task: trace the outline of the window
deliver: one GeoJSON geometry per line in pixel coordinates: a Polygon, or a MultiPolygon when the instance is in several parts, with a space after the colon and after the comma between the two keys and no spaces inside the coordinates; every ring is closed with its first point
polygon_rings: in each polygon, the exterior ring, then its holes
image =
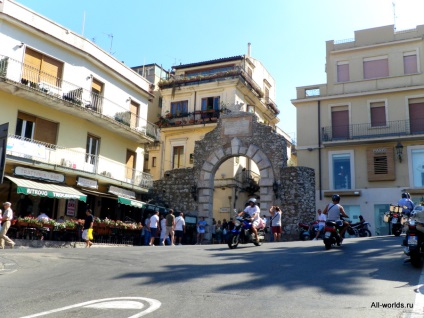
{"type": "Polygon", "coordinates": [[[130,105],[130,127],[133,128],[138,127],[138,122],[140,105],[137,103],[131,100],[130,105]]]}
{"type": "Polygon", "coordinates": [[[347,62],[338,62],[337,65],[337,82],[346,82],[350,80],[349,67],[349,63],[347,62]]]}
{"type": "Polygon", "coordinates": [[[189,157],[189,163],[192,164],[194,163],[194,155],[192,152],[189,157]]]}
{"type": "Polygon", "coordinates": [[[409,74],[413,74],[418,73],[417,60],[417,56],[415,51],[413,52],[408,52],[404,53],[403,57],[404,73],[405,75],[409,74]]]}
{"type": "Polygon", "coordinates": [[[97,158],[99,154],[99,147],[100,139],[91,135],[87,135],[86,154],[86,163],[96,166],[97,160],[97,158]]]}
{"type": "Polygon", "coordinates": [[[132,180],[133,180],[134,176],[135,176],[136,162],[136,153],[133,151],[127,149],[126,158],[126,178],[132,180]]]}
{"type": "Polygon", "coordinates": [[[23,80],[35,83],[46,83],[54,87],[61,87],[61,80],[63,67],[63,63],[41,53],[31,49],[27,47],[25,51],[24,62],[22,76],[23,80]]]}
{"type": "Polygon", "coordinates": [[[380,57],[368,58],[364,59],[363,63],[364,79],[370,79],[375,78],[388,77],[389,75],[388,58],[389,57],[385,56],[384,57],[380,57]]]}
{"type": "Polygon", "coordinates": [[[382,147],[378,148],[367,148],[367,161],[368,181],[382,181],[395,180],[394,157],[394,151],[393,147],[382,147]]]}
{"type": "Polygon", "coordinates": [[[332,136],[333,140],[336,139],[349,139],[349,113],[348,106],[342,106],[338,107],[332,107],[331,112],[332,132],[332,136]]]}
{"type": "Polygon", "coordinates": [[[202,111],[209,110],[219,110],[220,101],[220,97],[218,96],[219,97],[214,97],[202,98],[201,103],[201,109],[202,111]]]}
{"type": "Polygon", "coordinates": [[[386,110],[385,103],[386,102],[383,101],[379,102],[370,102],[370,107],[371,127],[378,127],[385,126],[387,125],[386,120],[386,110]]]}
{"type": "Polygon", "coordinates": [[[253,73],[252,69],[248,67],[247,70],[247,72],[250,78],[251,77],[252,79],[253,73]]]}
{"type": "Polygon", "coordinates": [[[350,189],[354,188],[354,181],[351,177],[354,175],[353,170],[353,151],[347,151],[343,152],[329,152],[329,166],[331,185],[332,190],[337,190],[350,189]]]}
{"type": "Polygon", "coordinates": [[[176,146],[174,147],[173,148],[173,155],[172,168],[174,169],[179,168],[183,168],[184,166],[184,146],[176,146]]]}
{"type": "Polygon", "coordinates": [[[412,171],[412,179],[413,187],[424,187],[424,148],[418,148],[421,146],[416,146],[418,147],[411,147],[411,159],[412,163],[411,167],[412,171]]]}
{"type": "Polygon", "coordinates": [[[57,137],[58,123],[47,120],[28,114],[22,112],[18,112],[17,124],[16,125],[15,135],[25,138],[32,139],[51,144],[55,145],[57,141],[57,137]]]}
{"type": "Polygon", "coordinates": [[[186,99],[185,101],[173,102],[171,104],[171,113],[172,115],[176,115],[189,112],[188,111],[188,102],[186,99]]]}
{"type": "Polygon", "coordinates": [[[96,111],[101,112],[102,102],[102,96],[104,89],[104,84],[95,78],[92,79],[91,92],[91,106],[94,111],[96,111]]]}
{"type": "Polygon", "coordinates": [[[424,98],[414,98],[416,99],[412,99],[408,100],[409,106],[410,130],[411,134],[419,134],[424,133],[424,98]]]}
{"type": "Polygon", "coordinates": [[[157,158],[156,157],[152,157],[152,167],[156,167],[157,162],[157,158]]]}

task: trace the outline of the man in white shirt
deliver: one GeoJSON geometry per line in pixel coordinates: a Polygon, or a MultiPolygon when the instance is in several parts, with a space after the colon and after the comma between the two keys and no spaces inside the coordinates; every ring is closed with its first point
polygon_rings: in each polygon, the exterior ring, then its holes
{"type": "Polygon", "coordinates": [[[185,233],[185,225],[184,214],[181,212],[179,216],[175,218],[175,241],[176,245],[182,245],[181,243],[183,236],[185,233]]]}
{"type": "Polygon", "coordinates": [[[256,200],[255,198],[251,198],[248,202],[249,204],[244,210],[243,212],[248,213],[250,216],[252,220],[252,224],[251,229],[255,236],[255,239],[258,243],[258,237],[257,226],[259,225],[260,219],[260,210],[258,206],[256,204],[256,200]]]}
{"type": "Polygon", "coordinates": [[[156,210],[154,214],[152,215],[150,219],[150,223],[148,227],[151,233],[151,237],[150,241],[149,246],[155,246],[154,243],[154,241],[156,237],[157,231],[160,230],[159,221],[159,210],[156,210]]]}
{"type": "Polygon", "coordinates": [[[325,225],[326,219],[327,218],[325,214],[322,213],[321,209],[318,209],[318,215],[317,219],[318,223],[318,228],[316,236],[313,240],[317,240],[321,231],[322,231],[325,225]]]}
{"type": "Polygon", "coordinates": [[[46,222],[50,220],[49,219],[48,215],[47,215],[43,212],[41,213],[39,213],[41,214],[37,217],[38,221],[46,222]]]}
{"type": "Polygon", "coordinates": [[[7,235],[7,233],[13,219],[13,212],[11,208],[11,203],[9,202],[5,202],[4,204],[3,202],[4,211],[0,220],[2,224],[2,227],[0,231],[0,249],[4,249],[5,243],[5,242],[13,248],[14,248],[15,244],[7,235]]]}

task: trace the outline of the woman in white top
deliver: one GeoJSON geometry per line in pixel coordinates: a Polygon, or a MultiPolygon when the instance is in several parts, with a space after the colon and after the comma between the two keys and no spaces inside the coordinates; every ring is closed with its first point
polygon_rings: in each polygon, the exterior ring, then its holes
{"type": "Polygon", "coordinates": [[[282,215],[281,209],[277,206],[272,206],[269,211],[271,215],[270,222],[271,230],[274,238],[274,242],[279,242],[281,237],[282,229],[281,217],[282,215]]]}

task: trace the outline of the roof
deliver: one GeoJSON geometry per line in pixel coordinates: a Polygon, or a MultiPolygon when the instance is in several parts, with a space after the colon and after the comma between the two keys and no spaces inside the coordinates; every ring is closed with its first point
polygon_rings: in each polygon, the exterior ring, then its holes
{"type": "Polygon", "coordinates": [[[244,55],[240,55],[236,56],[211,60],[200,62],[186,64],[182,64],[175,66],[171,67],[174,69],[179,69],[193,67],[199,66],[206,65],[221,63],[225,62],[236,61],[244,59],[244,55]]]}

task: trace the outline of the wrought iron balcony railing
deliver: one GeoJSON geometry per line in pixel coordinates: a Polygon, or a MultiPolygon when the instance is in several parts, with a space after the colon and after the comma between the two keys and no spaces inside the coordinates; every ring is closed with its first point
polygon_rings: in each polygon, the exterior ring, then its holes
{"type": "Polygon", "coordinates": [[[4,78],[14,82],[18,85],[23,85],[29,88],[48,95],[52,98],[56,98],[73,104],[89,111],[97,113],[107,117],[118,123],[129,127],[130,129],[156,140],[160,140],[158,127],[136,114],[131,112],[129,108],[118,104],[96,93],[73,84],[51,75],[29,65],[27,65],[9,57],[0,55],[0,78],[4,78]]]}
{"type": "Polygon", "coordinates": [[[134,169],[128,167],[124,164],[111,160],[100,155],[95,155],[87,153],[81,149],[74,149],[62,147],[13,135],[9,135],[7,141],[6,155],[11,157],[24,159],[56,166],[77,171],[80,171],[102,176],[148,189],[153,187],[153,180],[150,174],[134,169]]]}
{"type": "Polygon", "coordinates": [[[167,115],[159,117],[159,120],[155,123],[160,127],[170,127],[184,125],[196,125],[201,124],[212,123],[216,122],[220,118],[221,112],[227,111],[225,108],[220,110],[210,110],[198,111],[186,113],[174,114],[168,113],[167,115]]]}
{"type": "Polygon", "coordinates": [[[386,138],[404,136],[419,135],[424,134],[424,118],[413,118],[415,119],[407,120],[389,121],[383,126],[373,126],[369,123],[322,127],[322,131],[321,136],[322,142],[366,139],[381,138],[386,138]]]}

